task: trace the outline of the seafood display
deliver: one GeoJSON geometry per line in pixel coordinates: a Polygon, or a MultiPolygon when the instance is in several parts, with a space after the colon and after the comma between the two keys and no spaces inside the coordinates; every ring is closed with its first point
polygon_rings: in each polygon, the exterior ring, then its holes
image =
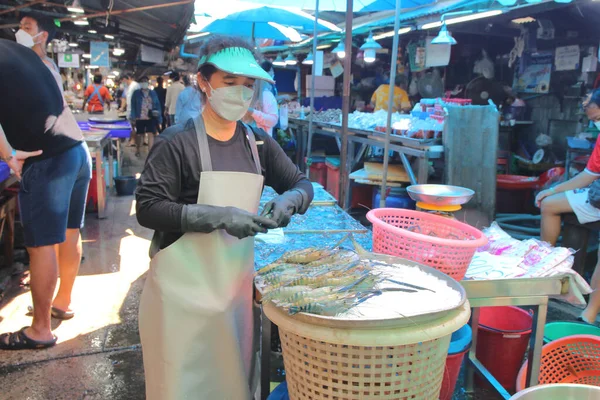
{"type": "Polygon", "coordinates": [[[261,292],[263,302],[271,302],[291,314],[304,313],[352,319],[362,318],[366,315],[370,318],[391,318],[417,315],[435,310],[440,304],[457,305],[461,302],[461,293],[450,287],[446,281],[430,274],[413,264],[392,264],[382,261],[366,251],[350,235],[330,247],[316,247],[290,251],[274,262],[258,270],[255,275],[256,288],[261,292]],[[347,239],[351,239],[354,249],[343,248],[342,245],[347,239]]]}

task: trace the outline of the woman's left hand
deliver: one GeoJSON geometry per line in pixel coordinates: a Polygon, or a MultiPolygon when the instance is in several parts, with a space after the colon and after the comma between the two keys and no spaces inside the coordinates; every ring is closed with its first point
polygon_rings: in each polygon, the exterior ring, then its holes
{"type": "Polygon", "coordinates": [[[10,168],[15,174],[20,181],[21,175],[23,165],[26,159],[38,156],[42,154],[41,150],[30,152],[28,152],[17,150],[16,155],[12,157],[8,160],[6,162],[10,168]]]}

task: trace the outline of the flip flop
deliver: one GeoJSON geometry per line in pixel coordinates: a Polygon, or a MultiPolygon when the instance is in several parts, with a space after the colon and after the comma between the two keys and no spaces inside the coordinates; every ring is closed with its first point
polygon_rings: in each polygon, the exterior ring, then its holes
{"type": "Polygon", "coordinates": [[[57,340],[56,335],[51,341],[38,341],[30,338],[23,332],[29,327],[23,327],[22,329],[16,332],[0,334],[0,350],[13,350],[36,349],[44,349],[52,347],[56,344],[57,340]]]}
{"type": "MultiPolygon", "coordinates": [[[[75,315],[76,314],[72,311],[64,311],[52,306],[51,311],[51,316],[56,319],[63,320],[68,320],[72,319],[75,315]]],[[[28,306],[28,314],[26,315],[31,315],[33,312],[33,306],[28,306]]]]}

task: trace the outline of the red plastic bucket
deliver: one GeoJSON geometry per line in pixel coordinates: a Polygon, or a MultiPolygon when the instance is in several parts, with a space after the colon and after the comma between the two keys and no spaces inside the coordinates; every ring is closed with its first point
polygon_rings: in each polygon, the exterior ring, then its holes
{"type": "Polygon", "coordinates": [[[445,369],[439,400],[451,400],[453,396],[465,354],[470,350],[470,346],[462,352],[455,354],[449,354],[446,360],[445,369]]]}
{"type": "Polygon", "coordinates": [[[508,306],[504,307],[480,307],[480,314],[476,353],[477,358],[490,372],[507,391],[514,392],[516,379],[528,345],[532,326],[532,317],[528,312],[516,307],[508,306]]]}

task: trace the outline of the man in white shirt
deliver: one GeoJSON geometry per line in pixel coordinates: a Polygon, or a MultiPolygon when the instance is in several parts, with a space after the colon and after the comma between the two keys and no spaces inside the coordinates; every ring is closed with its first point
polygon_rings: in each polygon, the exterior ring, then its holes
{"type": "Polygon", "coordinates": [[[132,98],[133,94],[136,90],[141,89],[139,83],[134,80],[132,75],[128,74],[123,76],[123,80],[127,85],[126,99],[127,113],[127,118],[131,125],[130,141],[129,145],[134,148],[135,144],[135,128],[136,122],[131,113],[132,109],[131,105],[132,103],[132,98]]]}
{"type": "Polygon", "coordinates": [[[168,124],[173,125],[177,123],[175,118],[177,107],[177,100],[180,94],[185,88],[184,84],[180,80],[180,76],[178,72],[174,71],[171,74],[172,85],[167,88],[166,96],[165,111],[165,116],[168,115],[170,123],[168,124]]]}
{"type": "Polygon", "coordinates": [[[21,19],[19,30],[15,35],[16,41],[20,44],[31,49],[39,56],[50,71],[58,84],[61,93],[64,93],[63,82],[59,68],[51,58],[47,56],[47,43],[53,40],[57,29],[52,18],[37,14],[29,14],[21,19]]]}

